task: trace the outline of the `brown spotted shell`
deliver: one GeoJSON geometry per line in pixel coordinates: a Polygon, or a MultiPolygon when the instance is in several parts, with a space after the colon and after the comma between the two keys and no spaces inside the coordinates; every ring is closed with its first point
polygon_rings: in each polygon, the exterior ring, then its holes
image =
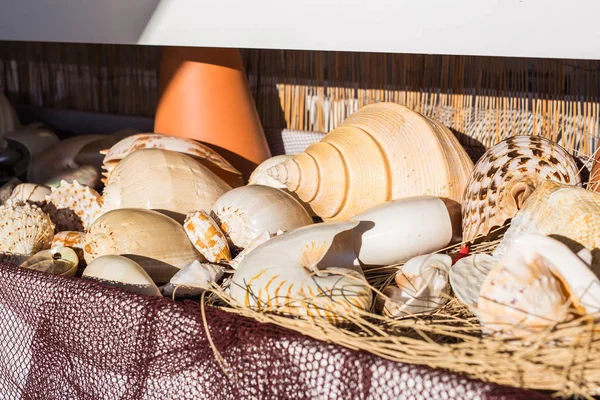
{"type": "Polygon", "coordinates": [[[227,261],[231,260],[231,255],[226,236],[221,230],[218,225],[206,211],[199,210],[190,213],[187,215],[183,226],[190,240],[194,246],[208,261],[213,262],[227,261]]]}
{"type": "Polygon", "coordinates": [[[42,250],[50,248],[54,232],[54,225],[50,219],[38,206],[29,204],[21,200],[15,199],[9,199],[4,205],[0,206],[0,252],[19,254],[32,255],[42,250]]]}
{"type": "Polygon", "coordinates": [[[60,231],[67,230],[80,231],[87,230],[101,213],[100,194],[93,189],[89,187],[81,185],[76,181],[69,183],[63,180],[58,188],[52,188],[51,194],[45,197],[49,207],[46,208],[52,219],[57,225],[60,231]]]}
{"type": "Polygon", "coordinates": [[[503,226],[505,222],[513,217],[526,199],[541,182],[548,180],[574,185],[582,185],[576,163],[572,156],[559,145],[545,138],[536,136],[514,136],[499,143],[487,151],[474,167],[462,200],[463,230],[463,241],[470,241],[481,235],[485,236],[495,227],[503,226]]]}

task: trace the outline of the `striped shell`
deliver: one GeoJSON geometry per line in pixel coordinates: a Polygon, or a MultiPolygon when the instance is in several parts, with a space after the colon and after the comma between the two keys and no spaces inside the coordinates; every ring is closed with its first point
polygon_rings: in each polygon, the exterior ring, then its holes
{"type": "Polygon", "coordinates": [[[502,141],[487,151],[475,166],[464,194],[462,204],[463,226],[463,241],[470,241],[481,235],[485,236],[495,227],[503,226],[505,222],[513,217],[526,199],[542,181],[552,180],[573,185],[580,185],[581,181],[575,160],[561,146],[543,137],[531,136],[515,136],[502,141]]]}
{"type": "Polygon", "coordinates": [[[48,207],[50,216],[56,223],[59,227],[59,231],[66,230],[80,230],[78,229],[69,229],[69,228],[82,226],[83,230],[87,230],[101,213],[100,196],[95,190],[89,187],[81,185],[76,181],[69,183],[65,181],[61,181],[59,188],[52,188],[51,194],[46,197],[46,202],[54,207],[48,207]],[[62,216],[59,216],[60,211],[65,209],[71,212],[66,215],[74,219],[72,221],[63,221],[62,216]]]}
{"type": "Polygon", "coordinates": [[[577,252],[583,247],[587,248],[593,255],[592,266],[600,272],[600,194],[585,189],[548,181],[542,183],[525,202],[522,208],[512,220],[510,226],[506,232],[503,239],[494,252],[494,256],[499,257],[503,256],[511,245],[524,235],[534,233],[551,236],[567,245],[572,251],[577,252]]]}
{"type": "Polygon", "coordinates": [[[18,199],[23,201],[30,202],[40,205],[46,202],[46,196],[52,193],[49,187],[42,185],[30,183],[23,183],[16,186],[10,196],[10,198],[14,199],[18,199]]]}
{"type": "Polygon", "coordinates": [[[231,297],[241,305],[261,311],[299,317],[323,318],[333,324],[343,324],[362,312],[368,310],[371,304],[371,293],[360,267],[354,265],[356,259],[351,242],[351,230],[357,226],[358,222],[345,222],[341,223],[322,223],[302,227],[275,237],[262,244],[247,254],[233,275],[230,288],[231,297]]]}
{"type": "Polygon", "coordinates": [[[227,240],[224,234],[207,212],[200,210],[188,214],[184,222],[183,226],[190,240],[194,246],[208,261],[212,262],[227,261],[231,260],[231,255],[227,240]]]}
{"type": "Polygon", "coordinates": [[[4,205],[0,206],[0,252],[6,252],[15,254],[32,255],[42,250],[50,248],[54,232],[54,225],[50,219],[38,206],[29,204],[17,199],[9,199],[4,205]]]}
{"type": "Polygon", "coordinates": [[[162,149],[187,154],[206,167],[226,182],[232,187],[237,187],[243,184],[241,173],[224,158],[212,149],[196,141],[190,139],[166,135],[151,133],[143,133],[130,136],[120,141],[106,151],[103,166],[107,183],[112,172],[118,163],[124,158],[135,151],[142,149],[162,149]]]}

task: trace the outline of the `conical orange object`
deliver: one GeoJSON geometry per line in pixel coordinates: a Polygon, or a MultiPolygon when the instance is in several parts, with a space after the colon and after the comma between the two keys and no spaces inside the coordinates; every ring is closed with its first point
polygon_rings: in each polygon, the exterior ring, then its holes
{"type": "Polygon", "coordinates": [[[164,47],[162,53],[160,80],[161,96],[156,114],[154,132],[199,140],[211,146],[233,164],[247,179],[257,165],[271,156],[269,148],[250,92],[240,53],[238,49],[228,49],[185,47],[164,47]]]}

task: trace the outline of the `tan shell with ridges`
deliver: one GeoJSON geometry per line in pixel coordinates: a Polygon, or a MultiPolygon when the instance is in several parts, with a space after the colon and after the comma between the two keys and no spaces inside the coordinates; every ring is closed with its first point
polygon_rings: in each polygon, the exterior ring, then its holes
{"type": "Polygon", "coordinates": [[[559,145],[545,138],[536,136],[516,136],[504,140],[488,150],[478,162],[470,177],[462,202],[463,228],[463,241],[470,241],[481,235],[485,236],[495,227],[499,227],[514,216],[527,198],[542,181],[551,180],[573,185],[580,185],[581,181],[575,160],[559,145]]]}
{"type": "Polygon", "coordinates": [[[289,190],[295,192],[302,201],[309,203],[316,214],[326,221],[337,221],[346,220],[372,207],[390,200],[413,196],[430,195],[448,198],[460,202],[473,166],[472,161],[451,131],[447,128],[410,109],[395,103],[376,103],[364,107],[347,118],[342,125],[330,132],[319,142],[311,145],[302,153],[296,155],[291,159],[268,170],[270,175],[287,186],[289,190]]]}
{"type": "Polygon", "coordinates": [[[227,261],[231,260],[231,253],[225,236],[216,223],[207,212],[200,210],[188,214],[184,222],[183,226],[190,240],[194,246],[208,261],[212,262],[227,261]]]}
{"type": "MultiPolygon", "coordinates": [[[[52,188],[51,194],[46,197],[46,202],[53,205],[57,210],[66,209],[71,210],[79,220],[84,230],[88,229],[101,213],[100,197],[99,193],[89,187],[81,185],[76,181],[69,183],[63,180],[58,188],[52,188]]],[[[49,210],[51,219],[53,212],[49,210]]]]}
{"type": "Polygon", "coordinates": [[[54,232],[54,226],[50,219],[38,206],[29,204],[21,200],[15,199],[9,199],[4,205],[0,206],[0,252],[6,252],[16,254],[32,255],[42,250],[50,248],[54,232]]]}

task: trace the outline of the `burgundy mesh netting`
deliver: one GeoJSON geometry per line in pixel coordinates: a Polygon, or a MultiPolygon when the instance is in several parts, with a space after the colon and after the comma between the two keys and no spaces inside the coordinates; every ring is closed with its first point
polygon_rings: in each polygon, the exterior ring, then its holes
{"type": "Polygon", "coordinates": [[[198,302],[181,303],[162,298],[152,298],[102,286],[78,279],[66,279],[0,264],[0,399],[358,399],[508,399],[512,398],[527,399],[544,398],[536,393],[502,387],[423,367],[391,362],[369,354],[314,340],[291,331],[238,316],[210,307],[205,308],[207,321],[214,343],[230,368],[230,379],[222,372],[207,339],[198,302]]]}

